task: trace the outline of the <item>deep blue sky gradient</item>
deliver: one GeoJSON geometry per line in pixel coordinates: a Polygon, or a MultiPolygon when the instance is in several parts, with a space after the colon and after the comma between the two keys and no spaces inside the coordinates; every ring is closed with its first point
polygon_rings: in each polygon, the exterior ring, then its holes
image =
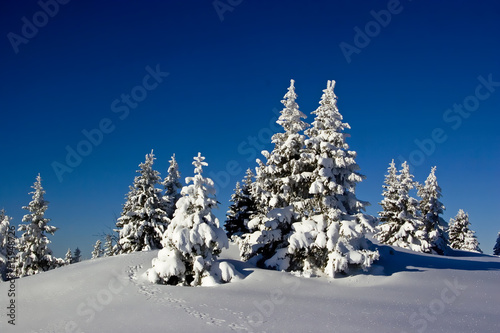
{"type": "Polygon", "coordinates": [[[358,53],[351,54],[349,63],[339,46],[342,42],[355,46],[355,29],[377,28],[372,14],[393,5],[393,1],[243,1],[224,13],[222,22],[211,1],[72,1],[59,7],[58,12],[25,44],[19,44],[17,54],[7,36],[10,32],[21,35],[24,16],[30,23],[41,9],[37,2],[7,0],[0,3],[0,73],[2,127],[0,131],[0,206],[19,223],[31,198],[28,194],[37,174],[41,173],[49,207],[46,215],[59,230],[50,238],[56,255],[63,256],[67,249],[79,247],[87,258],[99,234],[112,229],[139,165],[153,148],[157,158],[155,167],[165,176],[170,156],[176,154],[183,177],[192,175],[192,158],[200,150],[210,165],[204,170],[218,184],[219,219],[223,220],[235,182],[243,177],[245,168],[254,167],[262,146],[270,150],[269,135],[277,127],[272,123],[291,79],[295,79],[299,106],[308,116],[315,109],[328,79],[335,80],[340,112],[351,126],[349,144],[358,154],[358,162],[367,179],[358,186],[358,197],[372,203],[368,213],[379,212],[383,179],[391,159],[414,157],[413,171],[418,181],[424,182],[432,166],[437,165],[437,178],[443,190],[446,221],[462,208],[467,212],[484,251],[490,254],[500,226],[498,215],[500,146],[499,123],[500,87],[480,88],[480,94],[490,93],[467,118],[446,112],[475,94],[479,75],[500,83],[500,4],[496,1],[401,1],[389,23],[371,31],[370,42],[358,40],[358,53]],[[53,162],[65,163],[67,145],[74,150],[85,137],[81,131],[98,128],[104,118],[112,129],[70,173],[63,173],[61,182],[53,168],[53,162]],[[122,94],[140,93],[147,66],[170,74],[125,116],[115,108],[126,105],[120,101],[122,94]],[[415,139],[429,143],[432,131],[441,127],[441,139],[428,154],[418,153],[415,139]]]}

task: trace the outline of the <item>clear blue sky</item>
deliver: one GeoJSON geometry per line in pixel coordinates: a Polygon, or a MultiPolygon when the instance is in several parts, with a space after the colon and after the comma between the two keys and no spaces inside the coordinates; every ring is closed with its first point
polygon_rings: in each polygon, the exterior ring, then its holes
{"type": "Polygon", "coordinates": [[[299,106],[306,115],[315,109],[328,79],[336,80],[339,110],[352,128],[348,143],[358,154],[358,162],[367,179],[358,186],[358,196],[373,203],[367,212],[377,214],[385,172],[391,159],[412,159],[415,179],[423,182],[434,164],[446,208],[445,219],[455,216],[459,209],[467,210],[484,252],[491,253],[500,225],[498,214],[500,147],[498,126],[500,106],[500,4],[496,1],[363,1],[220,1],[231,6],[215,9],[212,1],[73,1],[57,6],[46,6],[49,16],[36,1],[4,1],[0,5],[0,60],[1,123],[0,204],[18,225],[26,212],[20,208],[31,200],[28,191],[40,172],[50,205],[46,215],[58,229],[50,245],[58,257],[78,246],[88,258],[99,233],[111,231],[143,156],[154,149],[157,169],[165,176],[171,154],[176,153],[183,177],[192,175],[192,158],[200,150],[210,165],[204,170],[218,183],[220,207],[216,214],[223,221],[234,184],[243,177],[245,168],[254,167],[262,145],[270,150],[269,133],[276,128],[272,122],[291,78],[295,79],[299,106]],[[83,151],[87,156],[66,162],[67,148],[83,151]],[[93,133],[95,145],[86,145],[83,130],[93,133]],[[54,161],[68,168],[58,176],[54,169],[54,161]],[[93,130],[97,128],[103,133],[101,138],[93,130]],[[414,140],[424,143],[420,149],[414,140]]]}

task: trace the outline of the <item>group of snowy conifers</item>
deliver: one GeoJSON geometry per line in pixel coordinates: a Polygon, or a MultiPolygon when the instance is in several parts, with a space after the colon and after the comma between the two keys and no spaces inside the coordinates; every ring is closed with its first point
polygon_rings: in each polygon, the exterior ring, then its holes
{"type": "MultiPolygon", "coordinates": [[[[310,126],[302,120],[305,116],[297,105],[293,79],[283,101],[284,107],[277,122],[285,130],[272,136],[274,148],[271,152],[264,151],[265,162],[259,160],[255,175],[249,172],[246,179],[244,197],[250,200],[245,204],[233,202],[232,211],[238,215],[245,228],[244,232],[240,231],[238,241],[241,257],[246,260],[252,259],[260,266],[281,270],[301,272],[308,275],[321,271],[332,277],[339,272],[347,272],[352,265],[366,270],[379,256],[377,250],[370,248],[370,244],[365,237],[366,232],[373,232],[376,219],[362,212],[367,203],[356,199],[355,187],[363,178],[355,161],[356,153],[348,149],[343,131],[350,126],[343,122],[337,108],[333,81],[329,81],[317,110],[313,112],[315,119],[310,126]]],[[[211,211],[216,205],[212,180],[202,177],[203,156],[198,155],[193,163],[195,167],[195,176],[186,178],[188,185],[182,188],[173,216],[169,218],[162,209],[160,197],[144,194],[153,191],[159,180],[152,170],[146,172],[144,168],[132,187],[122,216],[117,225],[121,229],[119,245],[122,251],[159,247],[153,235],[161,235],[161,248],[148,273],[149,281],[171,284],[198,285],[209,279],[210,283],[229,281],[235,273],[230,264],[216,262],[216,257],[228,243],[226,235],[211,211]],[[149,205],[140,204],[133,209],[136,195],[149,198],[149,205]],[[148,237],[144,237],[146,228],[151,231],[148,237]],[[138,223],[130,223],[135,218],[138,223]]],[[[226,228],[231,235],[232,222],[229,216],[226,228]]],[[[152,155],[146,157],[152,164],[152,155]]]]}
{"type": "Polygon", "coordinates": [[[439,254],[445,254],[448,246],[455,249],[477,252],[482,252],[473,231],[469,229],[470,223],[467,215],[463,210],[459,211],[455,219],[451,219],[449,226],[440,216],[445,207],[439,200],[441,196],[441,190],[435,175],[436,166],[432,168],[428,177],[423,185],[413,181],[413,176],[410,172],[408,164],[404,162],[400,171],[396,171],[395,162],[391,161],[385,180],[384,190],[382,194],[384,198],[381,203],[383,210],[379,213],[381,222],[378,233],[375,235],[381,243],[392,245],[420,252],[439,254]],[[410,191],[416,187],[420,202],[411,196],[410,191]]]}
{"type": "MultiPolygon", "coordinates": [[[[399,172],[392,161],[386,176],[379,219],[363,213],[368,203],[357,199],[355,192],[356,185],[364,179],[355,160],[357,154],[349,149],[344,130],[350,128],[338,110],[333,81],[328,81],[311,125],[303,121],[306,116],[298,109],[293,79],[282,102],[284,107],[277,122],[284,130],[272,136],[274,148],[271,152],[263,151],[265,161],[258,160],[255,174],[249,169],[242,184],[237,183],[228,213],[224,231],[212,211],[217,205],[213,180],[203,176],[203,166],[207,165],[200,153],[194,159],[194,177],[186,177],[186,185],[182,187],[175,155],[171,159],[167,177],[163,180],[153,166],[155,158],[152,152],[146,156],[130,189],[121,215],[116,224],[119,237],[113,247],[111,236],[107,234],[104,251],[99,240],[92,254],[92,258],[156,249],[160,249],[146,275],[151,282],[178,285],[198,285],[228,282],[238,274],[229,263],[216,261],[222,249],[228,247],[228,235],[238,244],[242,260],[251,260],[260,267],[290,271],[306,276],[323,273],[334,278],[336,273],[348,273],[351,268],[367,270],[380,254],[366,238],[366,233],[374,233],[380,243],[398,246],[420,252],[444,254],[447,247],[480,252],[474,233],[469,227],[468,215],[461,210],[448,226],[441,217],[444,207],[440,201],[441,193],[433,168],[424,185],[414,182],[407,163],[403,163],[399,172]],[[415,187],[420,200],[411,197],[410,192],[415,187]]],[[[39,175],[34,185],[33,200],[25,209],[29,210],[18,230],[23,232],[15,246],[16,253],[11,275],[20,277],[34,274],[77,261],[69,249],[65,259],[54,258],[49,248],[46,234],[53,234],[57,228],[48,225],[49,219],[43,217],[48,204],[43,198],[44,192],[39,175]]],[[[8,238],[5,230],[9,230],[10,218],[2,212],[0,216],[0,268],[5,274],[8,238]]],[[[500,233],[493,253],[500,256],[500,233]]]]}
{"type": "MultiPolygon", "coordinates": [[[[439,199],[441,195],[433,169],[424,185],[415,184],[406,162],[398,175],[393,162],[386,179],[380,226],[376,227],[377,218],[362,213],[367,203],[357,199],[355,194],[356,184],[364,180],[355,161],[356,153],[349,150],[344,129],[349,128],[338,111],[333,81],[329,81],[318,107],[313,113],[315,119],[310,126],[302,120],[305,116],[297,105],[293,79],[282,102],[284,107],[277,122],[284,130],[271,138],[275,148],[270,152],[262,151],[266,161],[257,160],[256,174],[249,170],[242,184],[237,183],[225,225],[226,233],[239,245],[241,258],[255,262],[260,267],[297,272],[302,275],[325,274],[332,277],[341,272],[347,273],[351,267],[368,269],[379,256],[378,252],[366,238],[366,233],[374,233],[380,242],[423,252],[443,254],[448,244],[446,224],[440,216],[444,208],[439,199]],[[410,190],[417,186],[420,202],[410,197],[410,190]]],[[[212,282],[228,282],[235,273],[232,265],[215,261],[222,248],[227,247],[227,238],[210,210],[216,206],[213,182],[202,176],[203,156],[194,157],[195,176],[186,178],[187,184],[178,197],[179,177],[176,161],[172,159],[168,177],[164,180],[165,193],[154,194],[161,179],[152,168],[153,154],[146,156],[147,169],[141,164],[140,175],[131,188],[122,216],[117,224],[120,229],[119,253],[162,247],[147,273],[150,281],[171,284],[194,285],[203,284],[204,279],[212,282]],[[149,204],[142,201],[135,198],[149,198],[149,204]],[[166,202],[170,203],[169,209],[164,208],[166,202]]],[[[468,229],[468,218],[462,211],[450,228],[450,237],[456,234],[456,241],[450,242],[454,247],[479,251],[473,232],[468,229]]]]}

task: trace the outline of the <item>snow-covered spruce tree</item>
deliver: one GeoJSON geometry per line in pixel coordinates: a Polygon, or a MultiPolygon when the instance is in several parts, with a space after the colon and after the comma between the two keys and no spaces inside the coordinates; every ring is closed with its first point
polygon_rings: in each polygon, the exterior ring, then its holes
{"type": "Polygon", "coordinates": [[[123,207],[121,215],[116,224],[119,232],[119,239],[117,249],[117,253],[128,253],[136,251],[144,251],[161,248],[161,236],[167,226],[168,220],[166,213],[163,209],[164,205],[162,200],[161,189],[155,187],[160,183],[161,179],[158,172],[152,169],[155,158],[152,150],[151,153],[146,155],[146,161],[140,164],[139,176],[135,177],[134,182],[127,196],[127,200],[123,207]]]}
{"type": "Polygon", "coordinates": [[[327,86],[323,93],[320,105],[313,113],[315,117],[311,127],[304,132],[309,137],[305,142],[306,148],[303,154],[304,161],[313,166],[312,171],[308,173],[308,167],[304,168],[303,179],[309,180],[304,190],[312,197],[303,202],[306,211],[299,222],[293,224],[293,231],[289,240],[288,253],[291,270],[303,271],[306,275],[319,270],[332,277],[339,272],[348,272],[349,267],[356,266],[366,270],[379,256],[378,251],[369,250],[370,243],[365,236],[365,232],[373,232],[376,219],[362,212],[369,203],[358,200],[355,193],[356,185],[365,178],[358,172],[359,167],[355,160],[356,152],[350,150],[345,138],[349,136],[343,130],[351,128],[348,124],[342,122],[343,118],[337,107],[337,98],[334,92],[335,81],[328,81],[327,86]]]}
{"type": "Polygon", "coordinates": [[[232,203],[229,207],[226,216],[226,221],[224,227],[226,231],[228,238],[231,238],[233,234],[240,235],[249,231],[245,224],[245,221],[240,218],[242,211],[242,206],[241,202],[244,200],[242,190],[239,182],[237,182],[235,187],[234,192],[231,196],[230,202],[232,203]]]}
{"type": "Polygon", "coordinates": [[[93,250],[91,254],[91,259],[95,259],[101,257],[103,254],[102,244],[101,240],[97,240],[93,250]]]}
{"type": "Polygon", "coordinates": [[[461,208],[455,218],[450,219],[449,227],[448,232],[448,238],[449,244],[451,248],[456,249],[474,252],[483,253],[479,246],[479,242],[474,234],[476,233],[470,229],[469,216],[461,208]]]}
{"type": "Polygon", "coordinates": [[[186,177],[186,184],[181,191],[182,196],[177,202],[174,217],[163,235],[162,243],[164,248],[159,251],[157,258],[153,259],[152,268],[147,271],[149,280],[154,283],[196,286],[206,283],[227,282],[234,276],[233,267],[225,263],[217,264],[215,260],[223,248],[228,248],[228,239],[223,229],[219,226],[219,222],[212,212],[212,209],[217,207],[214,184],[210,178],[202,177],[203,166],[208,166],[199,152],[198,156],[194,158],[194,177],[186,177]]]}
{"type": "Polygon", "coordinates": [[[245,177],[241,186],[239,182],[237,182],[236,187],[233,194],[232,194],[230,202],[232,202],[227,213],[227,218],[225,224],[226,233],[229,238],[234,235],[240,236],[249,232],[247,225],[250,218],[257,211],[254,199],[251,191],[254,175],[251,169],[247,169],[245,177]]]}
{"type": "Polygon", "coordinates": [[[436,167],[433,167],[424,185],[418,186],[418,195],[421,199],[419,203],[419,207],[423,224],[422,229],[425,232],[426,240],[429,244],[430,249],[424,252],[429,252],[443,255],[447,246],[447,241],[445,231],[447,224],[441,216],[445,207],[439,200],[441,196],[441,189],[438,184],[435,174],[436,167]]]}
{"type": "Polygon", "coordinates": [[[81,250],[77,247],[75,251],[72,259],[72,263],[77,263],[81,261],[81,250]]]}
{"type": "Polygon", "coordinates": [[[384,190],[382,194],[384,198],[380,204],[383,210],[379,214],[381,223],[378,227],[378,232],[376,236],[380,243],[396,246],[412,250],[418,252],[429,252],[429,245],[425,238],[426,233],[422,229],[423,224],[419,218],[418,213],[418,202],[415,198],[411,197],[410,192],[415,186],[413,179],[414,176],[410,173],[409,166],[406,161],[402,164],[402,168],[397,175],[394,159],[390,164],[385,180],[384,190]]]}
{"type": "Polygon", "coordinates": [[[9,240],[10,242],[14,241],[10,238],[9,232],[11,218],[5,214],[5,212],[2,208],[0,211],[0,279],[6,280],[7,276],[7,268],[8,264],[9,240]]]}
{"type": "Polygon", "coordinates": [[[104,256],[108,257],[113,255],[114,254],[112,237],[110,234],[106,234],[104,248],[104,256]]]}
{"type": "Polygon", "coordinates": [[[66,265],[68,265],[73,263],[73,256],[72,252],[70,248],[68,248],[68,252],[67,250],[65,257],[65,261],[66,265]]]}
{"type": "Polygon", "coordinates": [[[493,249],[493,255],[495,255],[500,256],[500,233],[499,231],[497,238],[496,243],[493,249]]]}
{"type": "Polygon", "coordinates": [[[257,159],[259,165],[256,169],[255,181],[252,186],[257,211],[247,225],[250,231],[239,243],[241,257],[245,260],[258,256],[258,265],[263,267],[274,268],[279,270],[288,269],[288,258],[286,258],[289,237],[292,230],[292,224],[297,221],[303,206],[303,198],[309,196],[305,185],[306,181],[302,176],[303,166],[300,156],[304,146],[305,137],[301,132],[309,126],[302,119],[307,117],[299,109],[296,99],[294,80],[291,80],[291,84],[281,103],[284,105],[277,122],[285,131],[281,133],[277,133],[272,136],[272,141],[274,148],[272,152],[264,151],[262,153],[266,159],[265,163],[257,159]]]}
{"type": "Polygon", "coordinates": [[[162,183],[165,189],[165,193],[163,197],[164,205],[164,209],[169,220],[173,218],[176,203],[181,196],[180,193],[182,186],[180,182],[180,173],[178,169],[178,164],[175,158],[175,153],[169,162],[170,164],[167,175],[162,183]]]}
{"type": "Polygon", "coordinates": [[[33,186],[34,191],[29,194],[33,194],[32,199],[28,206],[22,207],[30,212],[24,216],[22,222],[28,223],[19,225],[18,231],[23,232],[17,240],[17,253],[14,264],[14,270],[13,275],[20,277],[36,274],[43,271],[47,271],[58,267],[64,265],[64,260],[56,258],[52,255],[52,250],[47,246],[50,242],[46,234],[54,235],[57,228],[48,224],[50,219],[44,217],[46,211],[48,207],[48,203],[44,198],[45,191],[42,186],[40,174],[38,175],[33,186]]]}

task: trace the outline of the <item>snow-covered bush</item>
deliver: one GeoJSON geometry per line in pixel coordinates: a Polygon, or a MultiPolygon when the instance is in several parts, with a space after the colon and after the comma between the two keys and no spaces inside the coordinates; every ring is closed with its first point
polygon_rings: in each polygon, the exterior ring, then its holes
{"type": "Polygon", "coordinates": [[[139,176],[135,177],[134,182],[127,196],[127,200],[123,207],[121,215],[116,224],[119,232],[119,240],[116,246],[116,253],[128,253],[136,251],[144,251],[161,248],[161,236],[165,229],[168,223],[168,219],[164,207],[161,190],[155,186],[160,184],[161,179],[158,172],[152,169],[155,158],[153,152],[146,155],[146,161],[140,164],[139,176]]]}
{"type": "Polygon", "coordinates": [[[46,234],[54,235],[57,228],[48,224],[50,219],[44,217],[46,209],[48,208],[48,202],[44,200],[44,196],[45,192],[41,184],[41,178],[39,174],[33,186],[34,191],[29,194],[33,194],[32,199],[28,206],[24,206],[23,209],[29,210],[29,214],[23,216],[22,222],[28,223],[19,225],[18,231],[23,232],[17,240],[17,254],[15,259],[13,275],[20,277],[34,274],[56,268],[65,264],[64,260],[54,257],[51,250],[48,246],[50,242],[46,234]]]}
{"type": "Polygon", "coordinates": [[[162,238],[163,249],[159,250],[158,257],[153,259],[152,268],[147,271],[148,279],[154,283],[195,286],[223,282],[229,282],[236,274],[230,264],[215,262],[222,249],[228,247],[228,240],[224,231],[219,225],[219,221],[212,212],[213,208],[217,207],[214,184],[210,178],[202,177],[203,166],[208,166],[199,152],[198,156],[194,158],[195,173],[194,177],[186,177],[186,184],[181,191],[182,196],[177,202],[173,218],[162,238]]]}
{"type": "Polygon", "coordinates": [[[449,227],[448,232],[448,240],[451,248],[456,249],[475,252],[482,253],[481,249],[479,247],[479,243],[475,235],[475,232],[470,229],[469,216],[461,208],[455,218],[450,219],[449,227]]]}

